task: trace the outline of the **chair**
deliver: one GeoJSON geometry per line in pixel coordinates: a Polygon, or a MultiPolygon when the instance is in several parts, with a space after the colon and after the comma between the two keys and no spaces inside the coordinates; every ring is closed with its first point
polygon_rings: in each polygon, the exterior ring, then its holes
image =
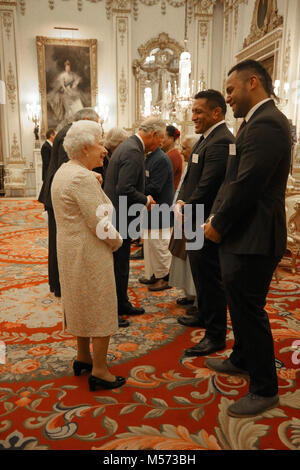
{"type": "Polygon", "coordinates": [[[26,184],[26,178],[24,172],[24,168],[10,167],[5,169],[4,183],[5,195],[8,196],[24,196],[25,192],[26,184]]]}

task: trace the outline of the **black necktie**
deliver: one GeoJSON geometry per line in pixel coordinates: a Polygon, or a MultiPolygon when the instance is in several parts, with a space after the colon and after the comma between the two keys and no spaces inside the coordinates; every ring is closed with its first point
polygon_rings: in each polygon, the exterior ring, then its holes
{"type": "Polygon", "coordinates": [[[236,138],[238,137],[242,130],[245,126],[247,122],[246,121],[245,119],[244,119],[241,125],[238,130],[237,135],[236,133],[236,138]]]}

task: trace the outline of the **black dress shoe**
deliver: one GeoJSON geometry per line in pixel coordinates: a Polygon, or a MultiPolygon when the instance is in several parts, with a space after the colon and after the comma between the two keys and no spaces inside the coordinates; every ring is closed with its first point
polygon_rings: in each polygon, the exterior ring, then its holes
{"type": "Polygon", "coordinates": [[[198,344],[190,348],[185,350],[184,353],[187,356],[205,356],[221,350],[225,349],[226,345],[226,341],[216,343],[206,337],[204,337],[198,344]]]}
{"type": "Polygon", "coordinates": [[[143,247],[141,248],[134,253],[131,254],[130,257],[131,260],[139,260],[144,259],[143,247]]]}
{"type": "Polygon", "coordinates": [[[141,315],[145,313],[145,309],[144,308],[140,308],[131,306],[123,309],[122,310],[121,315],[128,315],[132,316],[141,315]]]}
{"type": "Polygon", "coordinates": [[[115,381],[111,382],[112,381],[107,381],[103,379],[101,379],[92,375],[90,375],[88,380],[89,384],[89,387],[90,391],[94,391],[99,387],[105,389],[112,389],[120,387],[126,383],[126,379],[124,378],[125,377],[117,376],[115,381]]]}
{"type": "Polygon", "coordinates": [[[200,313],[198,309],[198,307],[194,306],[190,307],[190,308],[186,310],[185,315],[193,316],[197,317],[201,317],[200,313]]]}
{"type": "Polygon", "coordinates": [[[190,299],[186,297],[181,297],[177,299],[176,302],[179,305],[190,305],[194,303],[194,300],[192,299],[190,299]]]}
{"type": "Polygon", "coordinates": [[[200,327],[204,328],[205,327],[204,322],[201,318],[194,316],[179,316],[177,320],[179,324],[189,327],[200,327]]]}
{"type": "Polygon", "coordinates": [[[157,281],[157,279],[153,274],[152,277],[150,279],[144,278],[146,277],[139,278],[139,281],[140,283],[148,285],[153,284],[157,281]]]}
{"type": "Polygon", "coordinates": [[[75,360],[73,363],[73,369],[75,377],[80,375],[82,371],[91,372],[92,370],[93,364],[86,363],[79,361],[75,360]]]}
{"type": "Polygon", "coordinates": [[[55,297],[61,297],[61,291],[60,287],[55,289],[54,288],[54,293],[55,297]]]}
{"type": "Polygon", "coordinates": [[[128,327],[130,325],[129,321],[119,316],[118,317],[118,326],[121,327],[128,327]]]}
{"type": "Polygon", "coordinates": [[[230,358],[225,359],[217,358],[210,358],[205,360],[205,366],[210,369],[223,374],[234,375],[242,375],[249,376],[249,373],[244,369],[242,369],[236,366],[231,362],[230,358]]]}
{"type": "Polygon", "coordinates": [[[270,397],[266,397],[260,396],[249,392],[241,398],[236,402],[229,406],[227,410],[227,414],[232,417],[241,418],[256,416],[261,414],[270,409],[277,407],[279,403],[279,398],[278,394],[270,397]]]}

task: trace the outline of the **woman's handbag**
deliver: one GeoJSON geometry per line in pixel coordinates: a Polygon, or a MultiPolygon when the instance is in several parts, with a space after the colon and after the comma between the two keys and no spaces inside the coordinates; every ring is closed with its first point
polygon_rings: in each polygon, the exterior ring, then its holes
{"type": "Polygon", "coordinates": [[[185,260],[187,255],[185,247],[186,245],[186,239],[183,233],[182,234],[182,238],[180,239],[175,239],[174,236],[174,229],[173,229],[170,240],[169,245],[169,250],[173,256],[174,256],[183,260],[185,260]]]}

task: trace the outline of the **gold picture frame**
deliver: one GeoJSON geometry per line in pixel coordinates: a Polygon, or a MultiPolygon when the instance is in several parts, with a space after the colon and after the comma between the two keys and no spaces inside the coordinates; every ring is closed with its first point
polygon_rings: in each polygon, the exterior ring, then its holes
{"type": "Polygon", "coordinates": [[[96,106],[97,94],[97,39],[72,39],[37,36],[36,40],[39,86],[39,90],[41,98],[41,127],[40,134],[42,139],[45,139],[46,130],[50,128],[61,129],[65,124],[71,120],[74,113],[83,107],[92,107],[96,106]]]}

